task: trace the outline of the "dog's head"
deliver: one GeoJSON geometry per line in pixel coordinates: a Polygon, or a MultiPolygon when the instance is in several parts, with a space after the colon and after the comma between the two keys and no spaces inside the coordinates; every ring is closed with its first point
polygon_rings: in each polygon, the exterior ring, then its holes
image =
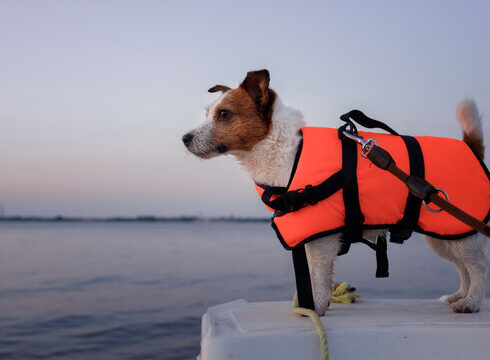
{"type": "Polygon", "coordinates": [[[228,154],[238,151],[251,151],[254,145],[266,138],[272,126],[272,109],[276,94],[269,87],[269,72],[265,70],[248,72],[245,79],[235,90],[223,85],[216,85],[207,91],[212,92],[221,92],[220,97],[206,109],[206,119],[200,126],[184,135],[182,141],[191,153],[202,158],[211,158],[223,154],[228,154]]]}

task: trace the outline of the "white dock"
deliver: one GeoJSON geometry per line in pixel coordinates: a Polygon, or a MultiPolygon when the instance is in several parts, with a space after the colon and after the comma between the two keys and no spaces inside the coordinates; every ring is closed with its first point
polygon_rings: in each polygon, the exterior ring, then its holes
{"type": "MultiPolygon", "coordinates": [[[[480,312],[475,314],[456,314],[451,312],[448,305],[436,300],[404,300],[390,299],[362,300],[351,305],[333,304],[322,321],[326,331],[330,352],[330,359],[352,360],[357,359],[395,360],[416,359],[490,359],[490,301],[485,300],[480,312]]],[[[293,359],[316,360],[320,359],[320,349],[311,319],[294,315],[291,310],[292,302],[273,302],[249,303],[244,300],[238,300],[210,308],[203,317],[200,360],[254,360],[293,359]]]]}

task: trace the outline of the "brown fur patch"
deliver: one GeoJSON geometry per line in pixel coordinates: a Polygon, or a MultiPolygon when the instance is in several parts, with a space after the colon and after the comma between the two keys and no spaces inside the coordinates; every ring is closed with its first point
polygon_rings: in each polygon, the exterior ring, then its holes
{"type": "Polygon", "coordinates": [[[468,144],[468,145],[480,158],[482,160],[484,159],[485,149],[482,139],[479,137],[473,136],[470,134],[463,133],[463,141],[468,144]]]}
{"type": "Polygon", "coordinates": [[[271,128],[272,106],[275,96],[274,92],[268,88],[270,105],[267,107],[267,111],[264,111],[264,107],[260,107],[242,86],[229,91],[226,96],[217,106],[213,108],[213,114],[214,124],[213,128],[214,140],[216,144],[226,144],[229,150],[239,150],[250,151],[254,145],[266,138],[271,128]],[[230,120],[226,121],[219,120],[219,111],[226,110],[232,113],[230,120]]]}
{"type": "Polygon", "coordinates": [[[248,72],[246,77],[240,86],[245,89],[254,101],[260,106],[266,105],[267,99],[268,89],[270,80],[270,76],[268,70],[260,70],[256,71],[248,72]]]}

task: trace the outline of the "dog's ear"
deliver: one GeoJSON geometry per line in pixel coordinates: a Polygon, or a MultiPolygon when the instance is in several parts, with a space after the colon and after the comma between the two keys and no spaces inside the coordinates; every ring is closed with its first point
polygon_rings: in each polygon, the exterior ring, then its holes
{"type": "Polygon", "coordinates": [[[212,87],[207,91],[211,93],[212,93],[220,91],[222,92],[226,92],[226,91],[230,90],[230,88],[224,85],[216,85],[212,87]]]}
{"type": "Polygon", "coordinates": [[[242,82],[241,87],[245,89],[255,102],[263,106],[267,101],[267,96],[269,91],[269,87],[270,77],[268,70],[263,70],[248,72],[246,77],[244,81],[242,82]]]}

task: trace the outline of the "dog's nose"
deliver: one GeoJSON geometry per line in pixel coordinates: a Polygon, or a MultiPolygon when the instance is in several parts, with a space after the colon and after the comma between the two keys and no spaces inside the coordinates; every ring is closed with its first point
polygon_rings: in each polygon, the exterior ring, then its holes
{"type": "Polygon", "coordinates": [[[185,134],[182,138],[182,142],[183,140],[184,145],[188,146],[192,140],[194,136],[193,134],[189,133],[185,134]]]}

